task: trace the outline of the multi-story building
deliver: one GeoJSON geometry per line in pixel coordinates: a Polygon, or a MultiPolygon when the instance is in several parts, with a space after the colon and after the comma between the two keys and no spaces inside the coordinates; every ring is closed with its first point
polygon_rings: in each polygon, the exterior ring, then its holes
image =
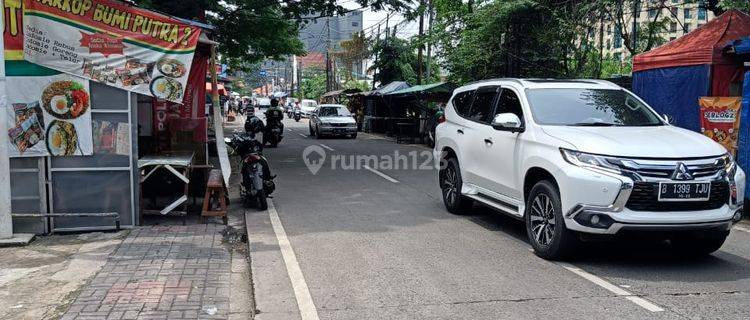
{"type": "Polygon", "coordinates": [[[313,21],[308,22],[300,31],[299,36],[303,43],[306,51],[325,53],[330,35],[330,44],[332,50],[339,50],[341,41],[352,39],[352,35],[362,31],[363,29],[363,11],[356,10],[347,13],[341,16],[327,17],[319,18],[313,21]]]}
{"type": "MultiPolygon", "coordinates": [[[[643,36],[642,24],[657,20],[661,21],[666,18],[670,20],[667,24],[666,30],[658,34],[663,43],[674,40],[702,26],[715,17],[713,13],[695,2],[687,3],[683,0],[640,0],[635,8],[623,8],[623,17],[624,27],[619,29],[617,21],[610,21],[604,20],[603,30],[596,30],[594,38],[595,43],[599,45],[599,33],[603,34],[602,49],[604,55],[610,59],[624,61],[630,59],[630,54],[624,44],[622,29],[626,35],[632,37],[633,31],[633,18],[637,16],[638,28],[636,34],[639,38],[643,36]]],[[[634,1],[624,3],[632,5],[634,1]]]]}

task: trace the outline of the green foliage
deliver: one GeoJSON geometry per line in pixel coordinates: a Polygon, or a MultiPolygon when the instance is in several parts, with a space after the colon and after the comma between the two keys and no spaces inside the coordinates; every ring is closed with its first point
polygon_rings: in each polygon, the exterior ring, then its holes
{"type": "Polygon", "coordinates": [[[316,100],[320,98],[326,91],[326,78],[325,71],[318,68],[306,68],[302,73],[302,80],[300,84],[300,94],[303,98],[316,100]]]}
{"type": "Polygon", "coordinates": [[[719,1],[719,5],[723,10],[736,9],[741,10],[745,12],[750,14],[750,1],[744,0],[721,0],[719,1]]]}
{"type": "MultiPolygon", "coordinates": [[[[652,49],[665,42],[661,35],[672,21],[670,17],[659,15],[639,22],[637,43],[632,43],[632,20],[628,17],[635,0],[497,0],[480,1],[472,4],[462,1],[434,0],[436,11],[435,27],[428,36],[430,42],[437,43],[441,64],[450,72],[449,79],[457,83],[496,77],[523,77],[570,78],[599,77],[612,74],[626,74],[630,71],[629,63],[621,63],[604,58],[600,50],[599,34],[604,31],[600,28],[602,20],[613,27],[615,34],[621,34],[625,55],[632,55],[652,49]]],[[[647,2],[657,6],[672,6],[670,0],[659,0],[647,2]]],[[[640,0],[643,7],[648,3],[644,0],[640,0]]]]}
{"type": "Polygon", "coordinates": [[[347,81],[343,84],[342,89],[359,89],[362,91],[367,91],[371,90],[367,82],[364,81],[350,80],[348,81],[347,81]]]}
{"type": "MultiPolygon", "coordinates": [[[[371,71],[377,69],[374,80],[383,84],[387,84],[394,81],[405,81],[411,84],[416,84],[417,80],[419,67],[417,53],[418,42],[392,37],[388,37],[386,41],[382,39],[375,43],[372,50],[377,59],[370,68],[371,71]]],[[[430,79],[424,78],[423,83],[430,83],[439,81],[438,72],[432,72],[430,79]]],[[[433,61],[431,70],[437,71],[440,68],[433,61]]],[[[425,71],[427,66],[425,59],[422,70],[425,71]]]]}

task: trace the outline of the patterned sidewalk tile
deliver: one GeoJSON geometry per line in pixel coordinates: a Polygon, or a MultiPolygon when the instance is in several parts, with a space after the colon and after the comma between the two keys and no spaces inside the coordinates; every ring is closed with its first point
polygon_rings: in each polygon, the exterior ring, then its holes
{"type": "Polygon", "coordinates": [[[157,226],[134,229],[108,259],[106,264],[80,293],[62,320],[107,319],[227,319],[229,312],[230,264],[231,254],[222,243],[223,226],[214,224],[184,226],[157,226]]]}

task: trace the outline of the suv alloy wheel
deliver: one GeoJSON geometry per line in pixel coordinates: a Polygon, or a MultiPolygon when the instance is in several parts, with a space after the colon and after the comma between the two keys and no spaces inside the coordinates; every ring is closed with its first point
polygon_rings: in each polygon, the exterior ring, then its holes
{"type": "Polygon", "coordinates": [[[448,158],[445,167],[440,169],[439,176],[441,189],[444,203],[446,208],[450,213],[457,214],[465,214],[469,212],[473,205],[473,200],[461,195],[462,179],[458,162],[456,158],[448,158]]]}
{"type": "Polygon", "coordinates": [[[578,241],[577,234],[567,229],[565,225],[561,207],[561,203],[559,193],[556,186],[550,181],[544,180],[535,184],[530,193],[526,205],[525,222],[528,236],[535,253],[539,256],[545,259],[561,259],[571,253],[578,241]]]}

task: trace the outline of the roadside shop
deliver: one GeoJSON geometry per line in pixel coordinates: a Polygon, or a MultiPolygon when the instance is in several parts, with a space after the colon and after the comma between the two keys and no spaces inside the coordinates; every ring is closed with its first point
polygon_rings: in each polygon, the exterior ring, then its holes
{"type": "Polygon", "coordinates": [[[78,7],[76,13],[48,2],[8,0],[4,13],[4,44],[8,102],[5,109],[10,142],[13,227],[16,232],[45,233],[56,231],[104,230],[116,227],[110,214],[117,214],[121,227],[141,224],[140,207],[147,205],[172,210],[187,202],[180,197],[163,204],[149,203],[158,196],[143,184],[158,178],[168,182],[163,189],[187,196],[193,169],[206,167],[209,136],[206,103],[206,77],[211,42],[205,34],[213,28],[204,24],[173,17],[140,8],[115,0],[93,0],[90,8],[78,7]]]}
{"type": "Polygon", "coordinates": [[[740,39],[750,37],[750,16],[737,10],[731,10],[684,36],[648,52],[635,56],[633,60],[633,91],[653,107],[658,113],[666,115],[672,119],[672,124],[694,131],[700,132],[725,146],[727,150],[738,158],[741,167],[747,169],[750,162],[748,155],[750,148],[750,122],[744,121],[750,114],[747,103],[743,106],[741,97],[750,95],[750,91],[745,89],[746,73],[750,68],[748,56],[744,54],[745,48],[740,39]]]}

